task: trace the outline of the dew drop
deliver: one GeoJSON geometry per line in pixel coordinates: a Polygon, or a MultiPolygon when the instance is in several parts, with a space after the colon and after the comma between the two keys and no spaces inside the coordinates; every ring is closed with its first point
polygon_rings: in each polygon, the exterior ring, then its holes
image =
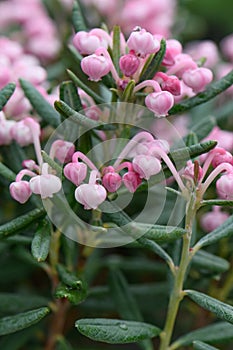
{"type": "Polygon", "coordinates": [[[119,326],[121,329],[126,330],[129,328],[127,327],[126,324],[121,323],[119,326]]]}

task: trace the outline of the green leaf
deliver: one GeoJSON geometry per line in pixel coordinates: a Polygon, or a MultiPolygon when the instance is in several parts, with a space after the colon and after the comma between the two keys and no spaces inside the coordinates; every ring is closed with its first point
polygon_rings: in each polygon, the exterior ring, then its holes
{"type": "Polygon", "coordinates": [[[77,321],[76,321],[75,325],[79,332],[91,339],[97,341],[104,342],[112,344],[120,344],[137,342],[145,339],[152,338],[160,334],[161,330],[158,328],[150,324],[140,322],[120,320],[114,319],[82,319],[77,321]]]}
{"type": "Polygon", "coordinates": [[[162,243],[165,242],[169,242],[180,238],[186,233],[185,229],[182,228],[169,226],[155,225],[146,224],[136,222],[138,223],[134,223],[130,224],[130,227],[138,232],[137,233],[141,231],[143,234],[145,231],[144,237],[153,241],[162,243]]]}
{"type": "Polygon", "coordinates": [[[193,344],[195,350],[218,350],[217,348],[209,345],[200,341],[194,341],[193,344]]]}
{"type": "Polygon", "coordinates": [[[84,283],[75,275],[66,269],[64,265],[58,264],[57,266],[57,270],[60,278],[63,283],[72,288],[75,289],[81,290],[81,289],[85,288],[84,283]]]}
{"type": "Polygon", "coordinates": [[[216,314],[217,317],[226,321],[230,323],[233,323],[233,307],[207,295],[203,293],[192,290],[185,290],[185,292],[189,297],[191,299],[199,305],[205,309],[216,314]]]}
{"type": "Polygon", "coordinates": [[[212,200],[205,200],[201,201],[201,206],[208,206],[206,205],[215,206],[233,206],[233,200],[225,200],[216,199],[212,200]]]}
{"type": "Polygon", "coordinates": [[[13,313],[17,313],[29,310],[33,308],[36,308],[41,307],[47,304],[49,302],[46,298],[39,296],[31,294],[27,295],[23,295],[10,293],[0,293],[0,309],[1,313],[6,313],[10,314],[13,313]]]}
{"type": "Polygon", "coordinates": [[[166,261],[166,262],[170,268],[174,268],[174,264],[172,259],[168,254],[163,248],[153,241],[143,237],[138,239],[137,238],[137,242],[143,247],[150,250],[159,256],[166,261]]]}
{"type": "Polygon", "coordinates": [[[56,289],[55,292],[55,298],[62,299],[64,298],[69,300],[70,303],[74,305],[77,305],[84,301],[86,297],[87,293],[87,292],[86,288],[82,288],[81,285],[79,289],[76,287],[74,290],[73,288],[61,283],[56,289]]]}
{"type": "Polygon", "coordinates": [[[187,158],[187,156],[188,154],[190,158],[194,158],[204,153],[207,153],[217,145],[217,142],[215,141],[207,141],[205,142],[199,143],[191,146],[178,149],[171,151],[169,155],[170,157],[171,158],[175,160],[175,162],[181,161],[187,158]]]}
{"type": "Polygon", "coordinates": [[[0,111],[1,111],[7,102],[13,94],[15,90],[16,85],[14,84],[16,83],[10,83],[8,84],[0,90],[0,111]]]}
{"type": "Polygon", "coordinates": [[[0,161],[0,175],[7,179],[7,180],[11,181],[15,181],[16,175],[14,172],[2,163],[0,161]]]}
{"type": "Polygon", "coordinates": [[[231,72],[226,75],[218,81],[214,82],[207,87],[205,91],[199,93],[195,96],[191,98],[185,100],[171,108],[169,112],[169,115],[173,115],[178,113],[182,113],[194,107],[204,103],[212,99],[224,91],[228,88],[233,84],[233,69],[231,72]]]}
{"type": "Polygon", "coordinates": [[[122,95],[122,96],[121,100],[125,102],[131,102],[134,95],[135,81],[133,80],[131,80],[127,85],[122,95]]]}
{"type": "Polygon", "coordinates": [[[72,13],[72,21],[75,32],[83,31],[87,31],[87,26],[86,26],[79,1],[80,0],[75,0],[74,3],[72,13]]]}
{"type": "Polygon", "coordinates": [[[196,244],[193,248],[195,250],[197,250],[205,246],[216,243],[218,241],[223,238],[229,237],[233,235],[233,215],[232,215],[221,225],[213,231],[210,233],[202,237],[196,244]]]}
{"type": "Polygon", "coordinates": [[[49,219],[43,219],[39,224],[36,232],[34,237],[32,241],[31,249],[33,257],[39,262],[44,261],[45,261],[49,253],[50,244],[51,234],[52,229],[51,224],[48,220],[49,219]]]}
{"type": "Polygon", "coordinates": [[[166,50],[166,42],[163,38],[160,43],[160,49],[154,56],[149,64],[145,66],[145,70],[143,67],[142,73],[141,73],[139,82],[152,79],[156,73],[159,69],[165,54],[166,50]]]}
{"type": "Polygon", "coordinates": [[[47,122],[47,123],[56,128],[60,124],[61,120],[60,121],[60,116],[54,109],[44,98],[34,86],[29,82],[22,79],[20,79],[20,84],[26,96],[35,110],[41,118],[47,122]]]}
{"type": "Polygon", "coordinates": [[[135,300],[129,288],[129,286],[123,274],[119,270],[111,268],[109,274],[109,279],[110,293],[115,303],[117,310],[122,318],[128,320],[143,321],[143,318],[135,300]]]}
{"type": "Polygon", "coordinates": [[[77,88],[73,82],[71,81],[65,81],[60,84],[60,100],[64,101],[64,102],[77,112],[83,109],[81,101],[78,93],[77,88]]]}
{"type": "Polygon", "coordinates": [[[196,253],[192,260],[192,265],[193,265],[199,269],[205,269],[209,271],[212,271],[216,273],[222,273],[226,271],[230,268],[230,265],[228,261],[222,258],[207,252],[201,250],[196,253]]]}
{"type": "Polygon", "coordinates": [[[50,312],[49,308],[45,307],[44,307],[29,311],[12,316],[8,316],[0,319],[0,335],[4,335],[13,333],[19,331],[32,325],[39,322],[42,319],[50,312]]]}
{"type": "Polygon", "coordinates": [[[57,110],[60,113],[67,118],[71,118],[74,122],[78,123],[78,124],[88,128],[93,128],[98,127],[101,123],[95,121],[78,112],[77,112],[67,105],[65,102],[61,101],[55,101],[54,105],[57,110]]]}
{"type": "Polygon", "coordinates": [[[56,350],[71,350],[73,349],[69,342],[63,337],[59,337],[61,338],[58,338],[57,343],[56,350]]]}
{"type": "Polygon", "coordinates": [[[197,138],[201,141],[203,139],[211,132],[213,128],[216,124],[216,121],[214,117],[212,116],[208,116],[203,118],[191,128],[191,131],[196,134],[197,138]]]}
{"type": "Polygon", "coordinates": [[[175,341],[171,346],[171,350],[174,350],[182,346],[187,346],[193,343],[193,341],[202,341],[210,343],[220,343],[229,341],[233,339],[233,326],[230,324],[226,322],[218,322],[213,324],[193,331],[182,336],[175,341]]]}
{"type": "Polygon", "coordinates": [[[43,207],[40,209],[35,209],[29,212],[28,213],[18,217],[0,226],[0,239],[2,239],[18,233],[18,231],[26,227],[33,222],[45,216],[46,213],[43,207]]]}
{"type": "Polygon", "coordinates": [[[67,73],[76,86],[79,87],[85,91],[88,95],[92,97],[97,104],[107,103],[106,102],[101,96],[100,96],[96,93],[83,82],[71,71],[68,69],[67,68],[67,73]]]}
{"type": "Polygon", "coordinates": [[[198,138],[195,132],[191,131],[190,132],[187,136],[186,139],[186,146],[189,147],[193,145],[198,144],[198,138]]]}
{"type": "Polygon", "coordinates": [[[113,40],[112,57],[113,63],[115,67],[118,74],[119,74],[120,71],[119,66],[119,61],[121,53],[120,42],[120,37],[121,33],[120,28],[118,25],[115,25],[113,28],[113,40]]]}

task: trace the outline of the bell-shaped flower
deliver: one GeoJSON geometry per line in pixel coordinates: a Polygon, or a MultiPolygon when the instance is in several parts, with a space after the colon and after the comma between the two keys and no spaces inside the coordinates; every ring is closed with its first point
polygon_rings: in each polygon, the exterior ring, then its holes
{"type": "Polygon", "coordinates": [[[102,185],[98,184],[92,184],[88,183],[90,184],[83,184],[78,187],[75,191],[75,197],[78,202],[84,205],[84,209],[95,209],[106,199],[107,193],[105,189],[102,185]]]}
{"type": "Polygon", "coordinates": [[[171,108],[174,104],[174,98],[172,94],[170,92],[166,91],[162,91],[160,92],[156,92],[148,94],[145,99],[145,103],[148,109],[152,111],[155,115],[157,117],[162,117],[166,116],[171,108]]]}
{"type": "Polygon", "coordinates": [[[156,53],[159,49],[160,47],[160,43],[158,39],[154,37],[151,33],[148,32],[144,29],[142,29],[138,31],[137,30],[132,32],[129,37],[127,43],[129,49],[134,51],[136,55],[141,57],[144,58],[148,54],[156,53]]]}
{"type": "Polygon", "coordinates": [[[195,93],[203,91],[208,84],[213,80],[213,74],[211,70],[210,69],[201,67],[202,68],[198,68],[185,71],[183,75],[182,74],[182,79],[186,85],[190,87],[195,93]]]}
{"type": "Polygon", "coordinates": [[[32,193],[32,191],[31,189],[28,181],[24,181],[23,180],[19,181],[13,182],[10,184],[10,193],[13,198],[17,201],[22,204],[26,202],[30,197],[32,193]]]}
{"type": "Polygon", "coordinates": [[[113,171],[105,174],[104,175],[102,179],[103,186],[107,189],[107,191],[111,192],[115,192],[120,188],[122,181],[121,176],[117,173],[113,171]]]}
{"type": "Polygon", "coordinates": [[[86,177],[87,173],[87,165],[81,162],[71,162],[73,163],[68,163],[64,168],[64,174],[67,179],[68,179],[77,186],[79,186],[83,181],[86,177]]]}
{"type": "Polygon", "coordinates": [[[233,171],[232,173],[228,173],[221,176],[220,179],[217,180],[216,185],[218,196],[223,199],[229,200],[233,200],[233,171]]]}
{"type": "Polygon", "coordinates": [[[134,193],[140,185],[142,181],[139,175],[139,174],[134,171],[129,171],[123,175],[122,180],[125,186],[129,191],[129,192],[134,193]]]}
{"type": "Polygon", "coordinates": [[[220,207],[216,206],[213,209],[213,211],[203,214],[200,220],[200,224],[204,231],[209,232],[213,231],[214,230],[224,223],[229,217],[229,213],[221,211],[220,212],[220,207]]]}
{"type": "Polygon", "coordinates": [[[82,55],[89,55],[94,53],[98,48],[103,47],[107,49],[110,38],[106,31],[103,30],[98,28],[94,28],[96,29],[92,29],[89,33],[84,31],[80,31],[76,33],[73,39],[73,43],[75,47],[79,52],[82,55]]]}
{"type": "Polygon", "coordinates": [[[84,73],[89,76],[89,80],[97,82],[97,81],[101,80],[102,77],[108,74],[111,70],[112,66],[112,62],[107,58],[100,54],[93,54],[91,55],[83,58],[81,62],[81,67],[84,73]]]}
{"type": "Polygon", "coordinates": [[[121,57],[119,61],[119,66],[121,70],[126,77],[130,77],[136,72],[139,67],[140,63],[140,59],[135,55],[132,53],[127,54],[122,56],[121,57]]]}
{"type": "Polygon", "coordinates": [[[133,167],[134,171],[138,173],[140,177],[146,179],[147,181],[150,177],[159,173],[161,169],[161,164],[159,160],[155,157],[148,155],[137,155],[133,160],[133,167]]]}

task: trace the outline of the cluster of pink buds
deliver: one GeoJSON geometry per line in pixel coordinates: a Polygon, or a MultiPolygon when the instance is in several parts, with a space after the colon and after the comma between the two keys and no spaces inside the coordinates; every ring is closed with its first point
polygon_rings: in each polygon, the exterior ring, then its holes
{"type": "Polygon", "coordinates": [[[54,58],[57,54],[60,48],[60,44],[57,35],[55,25],[48,15],[41,0],[8,0],[6,1],[1,1],[0,6],[1,19],[0,28],[5,31],[8,27],[16,26],[20,26],[21,30],[16,33],[21,42],[25,43],[24,48],[25,52],[30,53],[43,60],[49,60],[54,58]]]}
{"type": "Polygon", "coordinates": [[[161,161],[163,160],[168,166],[182,191],[185,190],[184,184],[170,159],[167,154],[170,150],[167,142],[163,140],[156,140],[149,132],[140,132],[130,140],[120,153],[118,157],[112,165],[102,167],[100,172],[89,158],[79,151],[74,153],[72,157],[72,161],[64,166],[64,176],[77,186],[75,193],[75,197],[78,202],[84,205],[84,209],[95,209],[106,200],[107,194],[117,192],[123,184],[129,192],[134,193],[141,184],[143,180],[149,180],[151,176],[158,174],[161,170],[161,161]],[[89,176],[89,183],[83,183],[88,176],[89,176]],[[88,175],[88,167],[90,170],[90,175],[88,175]]]}
{"type": "Polygon", "coordinates": [[[166,41],[166,51],[160,69],[151,80],[140,81],[140,76],[147,61],[151,54],[156,55],[160,48],[162,36],[158,34],[154,35],[144,29],[137,27],[130,35],[126,43],[124,36],[121,34],[120,38],[121,42],[121,56],[119,60],[120,74],[118,74],[108,50],[113,49],[112,36],[103,30],[97,28],[93,29],[89,32],[82,31],[77,33],[73,39],[73,44],[80,54],[85,56],[81,62],[81,67],[84,73],[88,76],[90,80],[97,82],[110,73],[115,81],[116,86],[120,94],[127,86],[130,80],[134,80],[136,84],[134,94],[143,89],[148,93],[145,99],[145,105],[158,117],[166,116],[174,103],[188,96],[192,96],[201,91],[212,81],[213,77],[212,71],[208,68],[204,67],[199,67],[198,64],[190,55],[183,53],[182,45],[176,40],[170,39],[166,41]]]}
{"type": "Polygon", "coordinates": [[[219,226],[225,222],[229,217],[230,216],[228,212],[224,211],[221,210],[221,207],[217,206],[214,206],[212,211],[203,214],[200,220],[200,224],[204,231],[209,232],[213,231],[214,230],[219,226]]]}
{"type": "MultiPolygon", "coordinates": [[[[10,184],[10,194],[15,200],[22,204],[28,200],[32,194],[37,194],[43,199],[50,198],[61,190],[62,184],[60,178],[49,171],[50,169],[48,163],[43,163],[41,153],[41,148],[39,139],[40,135],[40,129],[39,124],[35,122],[32,118],[25,118],[23,121],[25,125],[28,129],[33,142],[37,158],[38,164],[33,160],[24,160],[23,164],[23,168],[17,175],[15,181],[10,184]],[[30,177],[29,181],[23,179],[25,176],[30,177]]],[[[60,140],[56,140],[52,145],[50,151],[50,155],[51,159],[55,158],[61,162],[66,162],[70,161],[74,152],[74,146],[72,143],[60,140]]]]}

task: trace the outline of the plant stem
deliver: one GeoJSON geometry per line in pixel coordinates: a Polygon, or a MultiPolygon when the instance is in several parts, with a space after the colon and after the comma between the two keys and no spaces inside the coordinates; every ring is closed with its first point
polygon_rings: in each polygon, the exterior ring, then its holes
{"type": "Polygon", "coordinates": [[[190,251],[190,244],[192,233],[192,226],[196,211],[196,199],[193,194],[187,204],[187,208],[185,228],[187,232],[183,237],[183,244],[181,258],[179,267],[177,267],[176,272],[174,278],[174,282],[173,289],[170,296],[168,308],[167,316],[164,329],[161,335],[161,341],[159,350],[168,350],[173,332],[174,327],[178,312],[180,303],[184,296],[183,287],[184,282],[186,273],[190,260],[191,256],[190,251]]]}

